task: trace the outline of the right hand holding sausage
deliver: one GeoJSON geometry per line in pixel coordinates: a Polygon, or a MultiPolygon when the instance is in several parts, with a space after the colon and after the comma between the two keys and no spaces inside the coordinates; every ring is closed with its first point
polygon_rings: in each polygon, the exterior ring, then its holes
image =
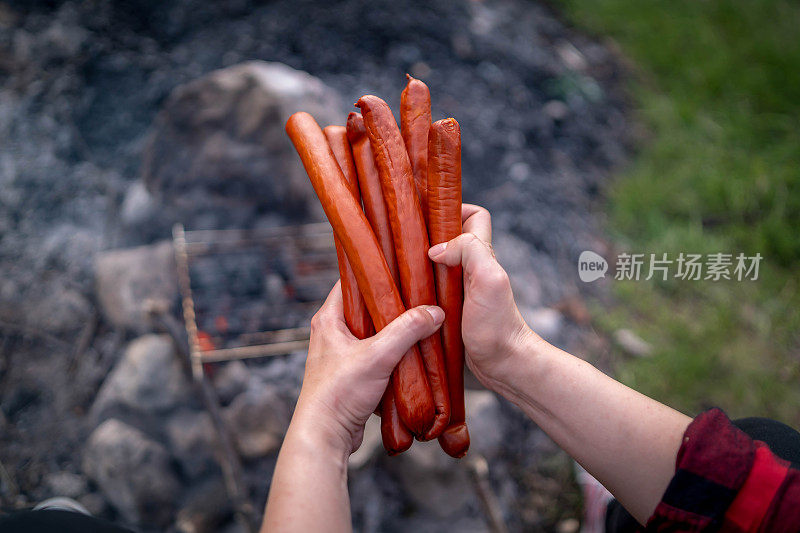
{"type": "Polygon", "coordinates": [[[488,210],[475,205],[464,204],[462,208],[463,234],[450,241],[434,246],[429,251],[429,256],[434,262],[454,266],[462,264],[464,279],[464,302],[462,322],[462,331],[468,366],[478,379],[487,387],[493,390],[501,389],[513,375],[516,355],[528,340],[541,341],[539,337],[529,329],[516,306],[507,274],[497,261],[491,247],[491,219],[488,210]]]}

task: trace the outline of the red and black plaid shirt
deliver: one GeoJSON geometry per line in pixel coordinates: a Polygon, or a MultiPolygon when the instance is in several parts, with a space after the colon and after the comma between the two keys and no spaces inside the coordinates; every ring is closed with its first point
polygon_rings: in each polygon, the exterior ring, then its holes
{"type": "Polygon", "coordinates": [[[721,531],[738,533],[743,532],[800,532],[800,471],[797,466],[775,456],[763,442],[754,440],[733,425],[721,410],[713,409],[698,416],[688,427],[677,457],[677,469],[661,501],[647,523],[646,531],[721,531]]]}

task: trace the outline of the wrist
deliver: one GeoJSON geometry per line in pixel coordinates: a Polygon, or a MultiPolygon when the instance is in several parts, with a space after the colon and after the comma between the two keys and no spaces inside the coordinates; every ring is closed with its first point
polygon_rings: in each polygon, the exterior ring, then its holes
{"type": "Polygon", "coordinates": [[[543,360],[550,345],[530,329],[527,325],[523,325],[510,340],[504,351],[505,356],[489,387],[507,399],[517,404],[535,384],[539,382],[544,371],[543,360]]]}
{"type": "Polygon", "coordinates": [[[298,402],[287,435],[291,432],[292,436],[308,444],[318,453],[323,453],[335,458],[341,458],[345,463],[352,450],[352,441],[348,433],[335,419],[327,413],[328,407],[324,405],[317,405],[305,401],[301,398],[298,402]]]}

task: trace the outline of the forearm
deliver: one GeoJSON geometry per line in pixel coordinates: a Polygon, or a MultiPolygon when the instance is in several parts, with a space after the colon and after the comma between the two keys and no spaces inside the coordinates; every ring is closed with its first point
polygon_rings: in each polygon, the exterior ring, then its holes
{"type": "Polygon", "coordinates": [[[287,433],[279,455],[270,489],[268,502],[261,532],[310,531],[351,531],[351,524],[349,498],[347,488],[347,461],[349,453],[345,446],[326,436],[323,428],[315,427],[314,421],[296,413],[287,433]]]}
{"type": "Polygon", "coordinates": [[[609,489],[620,502],[643,524],[652,513],[674,473],[676,456],[690,418],[627,387],[607,376],[589,364],[531,335],[520,342],[508,360],[515,370],[495,389],[515,403],[560,446],[609,489]]]}

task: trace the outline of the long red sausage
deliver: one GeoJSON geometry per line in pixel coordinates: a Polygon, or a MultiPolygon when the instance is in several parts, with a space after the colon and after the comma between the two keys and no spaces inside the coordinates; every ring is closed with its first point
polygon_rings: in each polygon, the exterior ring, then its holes
{"type": "Polygon", "coordinates": [[[431,125],[431,106],[430,91],[425,83],[407,74],[408,83],[401,94],[400,117],[402,137],[410,159],[415,183],[423,214],[427,221],[427,184],[428,132],[431,125]]]}
{"type": "Polygon", "coordinates": [[[357,171],[358,178],[366,216],[375,233],[388,264],[389,268],[398,287],[400,283],[394,246],[388,214],[381,189],[380,179],[362,116],[358,113],[352,111],[347,118],[347,135],[351,145],[357,171]]]}
{"type": "MultiPolygon", "coordinates": [[[[365,95],[355,104],[360,107],[380,177],[382,190],[389,217],[398,264],[401,290],[405,304],[409,306],[436,305],[436,300],[432,265],[426,254],[429,246],[428,236],[413,179],[410,161],[395,120],[387,104],[377,96],[365,95]]],[[[423,434],[409,429],[421,440],[436,438],[448,425],[450,417],[450,403],[441,339],[438,331],[433,335],[420,341],[419,345],[432,391],[436,410],[435,422],[429,431],[423,434]]]]}
{"type": "MultiPolygon", "coordinates": [[[[355,275],[338,238],[334,236],[334,241],[337,255],[338,265],[342,285],[344,314],[345,320],[350,330],[356,338],[361,339],[367,338],[373,334],[373,326],[363,298],[357,285],[355,275]]],[[[346,180],[348,186],[355,201],[360,202],[359,186],[351,149],[347,139],[346,128],[342,126],[327,126],[323,131],[346,180]]]]}
{"type": "Polygon", "coordinates": [[[386,390],[379,406],[381,413],[381,433],[383,446],[389,456],[393,456],[403,452],[409,449],[413,443],[413,436],[400,418],[395,399],[393,387],[389,386],[386,390]]]}
{"type": "MultiPolygon", "coordinates": [[[[456,120],[449,118],[431,124],[428,142],[428,228],[431,245],[449,241],[461,234],[461,139],[460,128],[456,120]]],[[[438,439],[441,446],[446,453],[457,458],[464,456],[469,448],[470,440],[465,420],[463,368],[464,362],[464,350],[461,328],[461,322],[463,299],[462,270],[460,266],[452,267],[436,263],[435,270],[437,301],[445,313],[445,320],[441,329],[447,372],[451,406],[450,424],[438,439]]]]}
{"type": "MultiPolygon", "coordinates": [[[[382,193],[377,169],[361,115],[352,111],[347,118],[347,134],[353,153],[366,216],[378,240],[396,285],[399,286],[399,278],[390,225],[382,193]]],[[[395,455],[408,449],[413,444],[413,436],[403,424],[398,414],[392,387],[388,388],[378,408],[381,415],[381,430],[383,444],[389,455],[395,455]]]]}
{"type": "MultiPolygon", "coordinates": [[[[405,308],[374,234],[361,208],[353,198],[340,168],[322,130],[308,112],[299,112],[292,115],[287,122],[286,130],[298,153],[329,221],[338,237],[352,267],[376,330],[380,331],[395,318],[404,312],[405,308]]],[[[434,402],[430,386],[425,378],[425,367],[416,345],[405,354],[393,372],[391,379],[399,414],[406,426],[415,434],[424,434],[431,428],[435,412],[434,402]]]]}

